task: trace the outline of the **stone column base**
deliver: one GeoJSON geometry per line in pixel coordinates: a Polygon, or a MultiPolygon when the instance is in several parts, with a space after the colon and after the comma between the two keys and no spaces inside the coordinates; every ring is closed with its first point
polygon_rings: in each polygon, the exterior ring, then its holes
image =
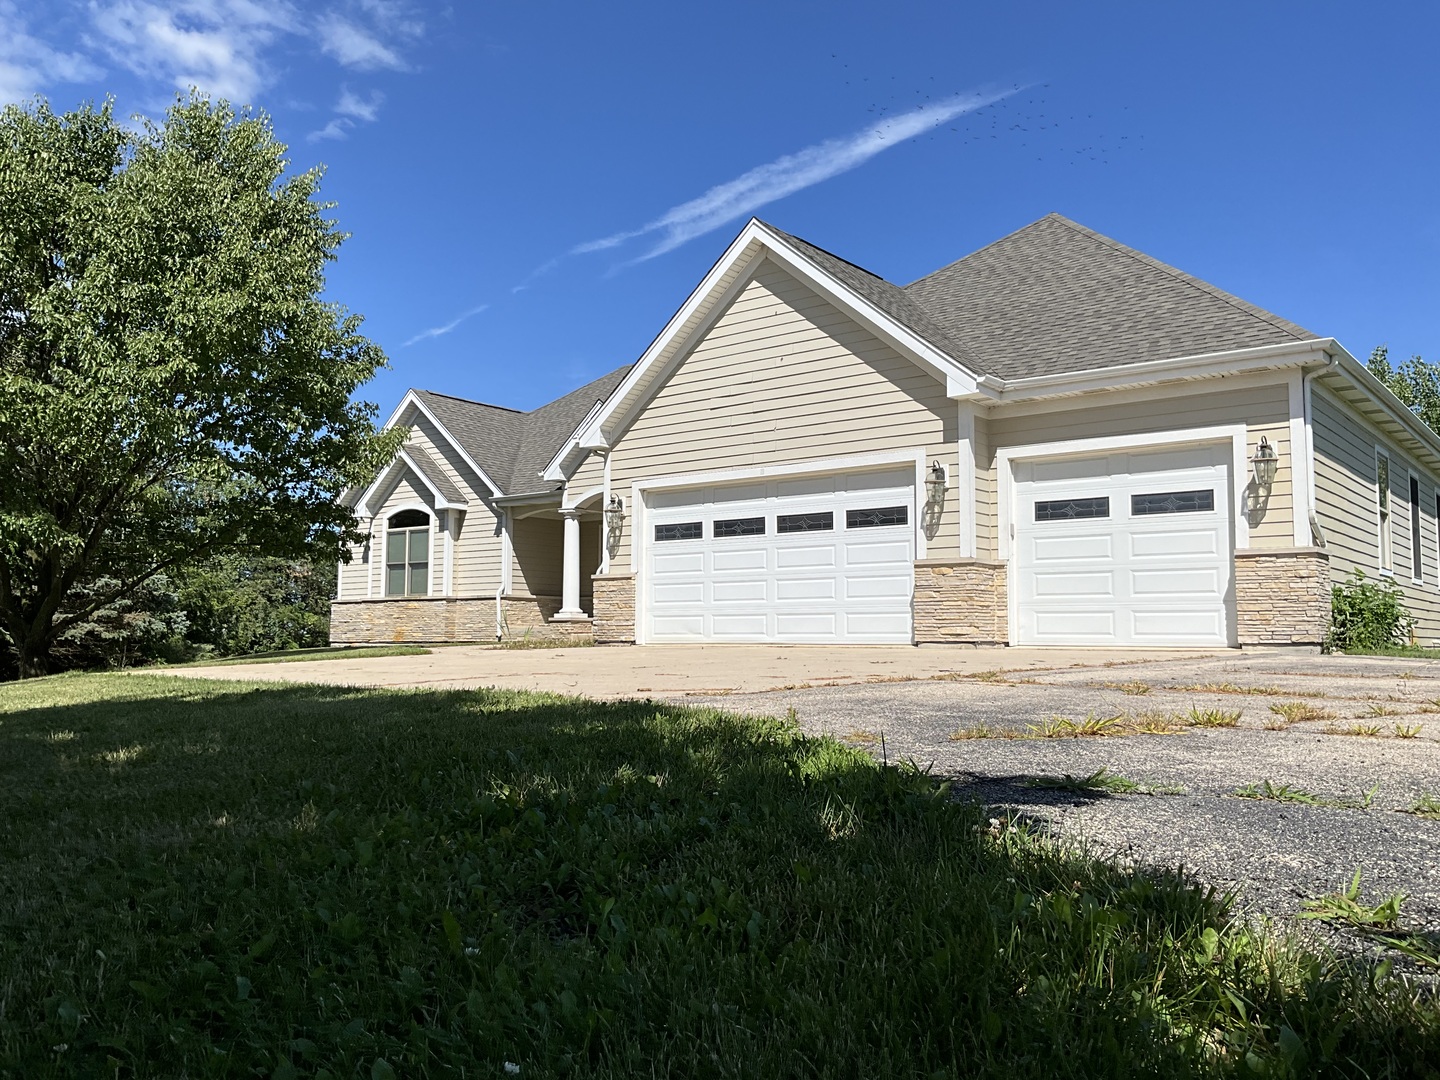
{"type": "Polygon", "coordinates": [[[593,576],[594,600],[594,639],[597,644],[633,644],[636,639],[636,587],[634,575],[609,574],[593,576]]]}
{"type": "Polygon", "coordinates": [[[1321,646],[1328,631],[1331,617],[1331,577],[1327,553],[1320,548],[1248,549],[1235,552],[1235,582],[1237,641],[1242,646],[1321,646]]]}
{"type": "Polygon", "coordinates": [[[1007,567],[1004,563],[975,559],[930,559],[915,562],[914,621],[915,644],[941,644],[1002,645],[1008,643],[1007,567]]]}

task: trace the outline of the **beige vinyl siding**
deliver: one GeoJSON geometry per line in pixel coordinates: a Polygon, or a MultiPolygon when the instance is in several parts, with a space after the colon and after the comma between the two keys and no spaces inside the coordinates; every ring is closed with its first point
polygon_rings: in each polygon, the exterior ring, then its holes
{"type": "Polygon", "coordinates": [[[563,581],[563,522],[556,517],[531,517],[515,519],[512,529],[513,547],[512,594],[538,596],[561,596],[563,581]]]}
{"type": "Polygon", "coordinates": [[[1316,515],[1325,534],[1333,581],[1340,584],[1356,568],[1375,578],[1380,566],[1376,449],[1381,446],[1390,458],[1393,579],[1405,595],[1404,604],[1417,621],[1416,637],[1427,645],[1440,638],[1440,593],[1437,563],[1434,479],[1339,400],[1317,386],[1312,387],[1312,429],[1315,455],[1316,515]],[[1420,484],[1422,583],[1412,583],[1411,531],[1409,477],[1413,470],[1420,484]]]}
{"type": "MultiPolygon", "coordinates": [[[[513,531],[514,544],[511,594],[560,597],[563,591],[564,522],[556,517],[538,516],[516,520],[513,531]]],[[[582,520],[580,528],[580,581],[582,598],[593,594],[592,576],[597,572],[600,561],[600,523],[598,519],[582,520]]]]}
{"type": "MultiPolygon", "coordinates": [[[[342,600],[358,600],[365,599],[370,595],[368,582],[373,566],[369,558],[369,552],[379,552],[379,546],[362,544],[350,545],[351,560],[348,564],[341,563],[338,570],[337,597],[342,600]]],[[[373,520],[369,524],[368,534],[373,539],[377,526],[373,520]]]]}
{"type": "Polygon", "coordinates": [[[604,477],[604,457],[600,454],[592,451],[568,480],[566,486],[566,504],[570,505],[590,491],[603,487],[604,477]]]}
{"type": "Polygon", "coordinates": [[[975,429],[973,450],[976,475],[976,506],[975,510],[976,526],[976,555],[982,558],[993,558],[997,547],[997,532],[998,528],[996,482],[993,441],[990,429],[991,423],[988,417],[977,415],[975,419],[975,429]]]}
{"type": "MultiPolygon", "coordinates": [[[[1268,498],[1259,503],[1250,502],[1250,543],[1252,547],[1293,547],[1294,540],[1289,423],[1289,386],[1283,382],[1268,386],[1189,393],[1110,404],[1077,404],[1074,409],[1047,410],[1006,417],[1003,406],[991,413],[987,425],[989,441],[976,497],[989,501],[977,515],[982,522],[994,521],[996,450],[1034,444],[1142,434],[1243,423],[1247,425],[1249,453],[1264,435],[1280,457],[1276,479],[1268,498]]],[[[996,557],[999,542],[991,526],[986,531],[982,556],[996,557]]],[[[1243,485],[1250,481],[1249,474],[1235,479],[1243,485]]]]}
{"type": "MultiPolygon", "coordinates": [[[[786,271],[767,260],[675,370],[612,451],[612,488],[627,496],[631,482],[689,473],[795,463],[889,450],[912,449],[947,464],[955,477],[958,412],[941,383],[890,348],[786,271]]],[[[931,554],[956,551],[958,488],[952,481],[945,510],[930,541],[931,554]]],[[[630,568],[631,512],[614,565],[618,572],[630,568]]]]}

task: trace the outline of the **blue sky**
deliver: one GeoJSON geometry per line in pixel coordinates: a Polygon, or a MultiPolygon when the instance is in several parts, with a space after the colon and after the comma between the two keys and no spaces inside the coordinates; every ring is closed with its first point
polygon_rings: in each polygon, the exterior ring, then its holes
{"type": "Polygon", "coordinates": [[[1431,4],[1128,4],[1020,3],[432,4],[399,0],[0,0],[0,101],[44,93],[58,109],[113,94],[122,113],[158,113],[177,88],[192,84],[269,111],[297,166],[328,165],[324,191],[351,237],[329,277],[329,294],[360,314],[393,363],[365,392],[386,414],[410,385],[528,409],[638,356],[752,212],[902,285],[1054,210],[1340,341],[1362,359],[1376,343],[1440,360],[1440,71],[1432,55],[1440,14],[1431,4]]]}

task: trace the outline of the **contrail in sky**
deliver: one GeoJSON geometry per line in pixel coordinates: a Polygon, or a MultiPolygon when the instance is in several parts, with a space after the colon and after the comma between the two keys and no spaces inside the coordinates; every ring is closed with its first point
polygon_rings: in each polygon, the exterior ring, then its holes
{"type": "Polygon", "coordinates": [[[680,204],[644,226],[574,246],[568,254],[582,254],[612,249],[638,237],[659,234],[657,242],[633,261],[643,261],[672,251],[690,240],[750,214],[769,203],[856,168],[887,149],[967,113],[973,112],[1018,93],[1024,86],[1000,91],[967,93],[879,121],[851,135],[821,142],[754,168],[736,178],[713,187],[693,200],[680,204]]]}

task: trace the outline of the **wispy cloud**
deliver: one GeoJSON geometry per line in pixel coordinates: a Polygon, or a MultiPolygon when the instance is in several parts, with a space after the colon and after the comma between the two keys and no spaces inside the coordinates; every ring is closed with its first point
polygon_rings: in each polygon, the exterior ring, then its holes
{"type": "Polygon", "coordinates": [[[371,32],[345,17],[332,14],[322,17],[316,24],[321,50],[344,66],[363,71],[387,69],[406,71],[408,66],[397,51],[387,45],[371,32]]]}
{"type": "Polygon", "coordinates": [[[384,100],[384,94],[378,90],[372,91],[368,98],[361,98],[347,88],[343,88],[340,97],[333,109],[334,115],[324,127],[308,134],[307,139],[312,142],[323,140],[344,140],[358,123],[369,123],[377,120],[380,106],[384,100]]]}
{"type": "Polygon", "coordinates": [[[877,122],[849,136],[827,140],[759,166],[674,208],[644,226],[574,246],[569,254],[583,254],[613,249],[639,237],[658,235],[655,243],[632,262],[644,261],[672,251],[688,241],[751,214],[767,204],[858,167],[884,151],[957,118],[1007,98],[1021,88],[998,91],[977,91],[963,94],[877,122]]]}
{"type": "Polygon", "coordinates": [[[116,62],[138,75],[168,83],[180,91],[192,86],[239,104],[248,104],[273,80],[263,56],[278,37],[297,32],[300,23],[292,6],[285,2],[259,3],[252,0],[97,0],[89,6],[95,45],[116,62]]]}
{"type": "Polygon", "coordinates": [[[28,24],[12,0],[0,0],[0,25],[5,29],[0,35],[0,105],[25,101],[55,82],[77,82],[99,78],[104,71],[82,54],[57,50],[28,33],[28,24]]]}
{"type": "MultiPolygon", "coordinates": [[[[342,67],[360,70],[411,70],[406,54],[425,35],[424,23],[416,16],[413,0],[326,0],[318,13],[296,0],[53,0],[47,5],[0,0],[0,104],[50,91],[56,83],[100,80],[107,69],[124,68],[148,84],[147,94],[163,87],[166,94],[146,99],[146,106],[162,105],[170,91],[194,88],[237,105],[248,105],[276,85],[297,52],[311,61],[320,53],[333,57],[342,67]],[[44,19],[21,10],[49,7],[44,19]],[[63,48],[55,43],[62,33],[70,39],[63,48]]],[[[357,123],[374,121],[383,98],[373,92],[368,99],[343,88],[331,122],[313,137],[341,137],[357,123]]]]}
{"type": "Polygon", "coordinates": [[[408,347],[420,341],[445,335],[451,332],[468,319],[488,309],[489,304],[481,304],[466,311],[448,323],[427,329],[417,334],[403,343],[401,347],[408,347]]]}

